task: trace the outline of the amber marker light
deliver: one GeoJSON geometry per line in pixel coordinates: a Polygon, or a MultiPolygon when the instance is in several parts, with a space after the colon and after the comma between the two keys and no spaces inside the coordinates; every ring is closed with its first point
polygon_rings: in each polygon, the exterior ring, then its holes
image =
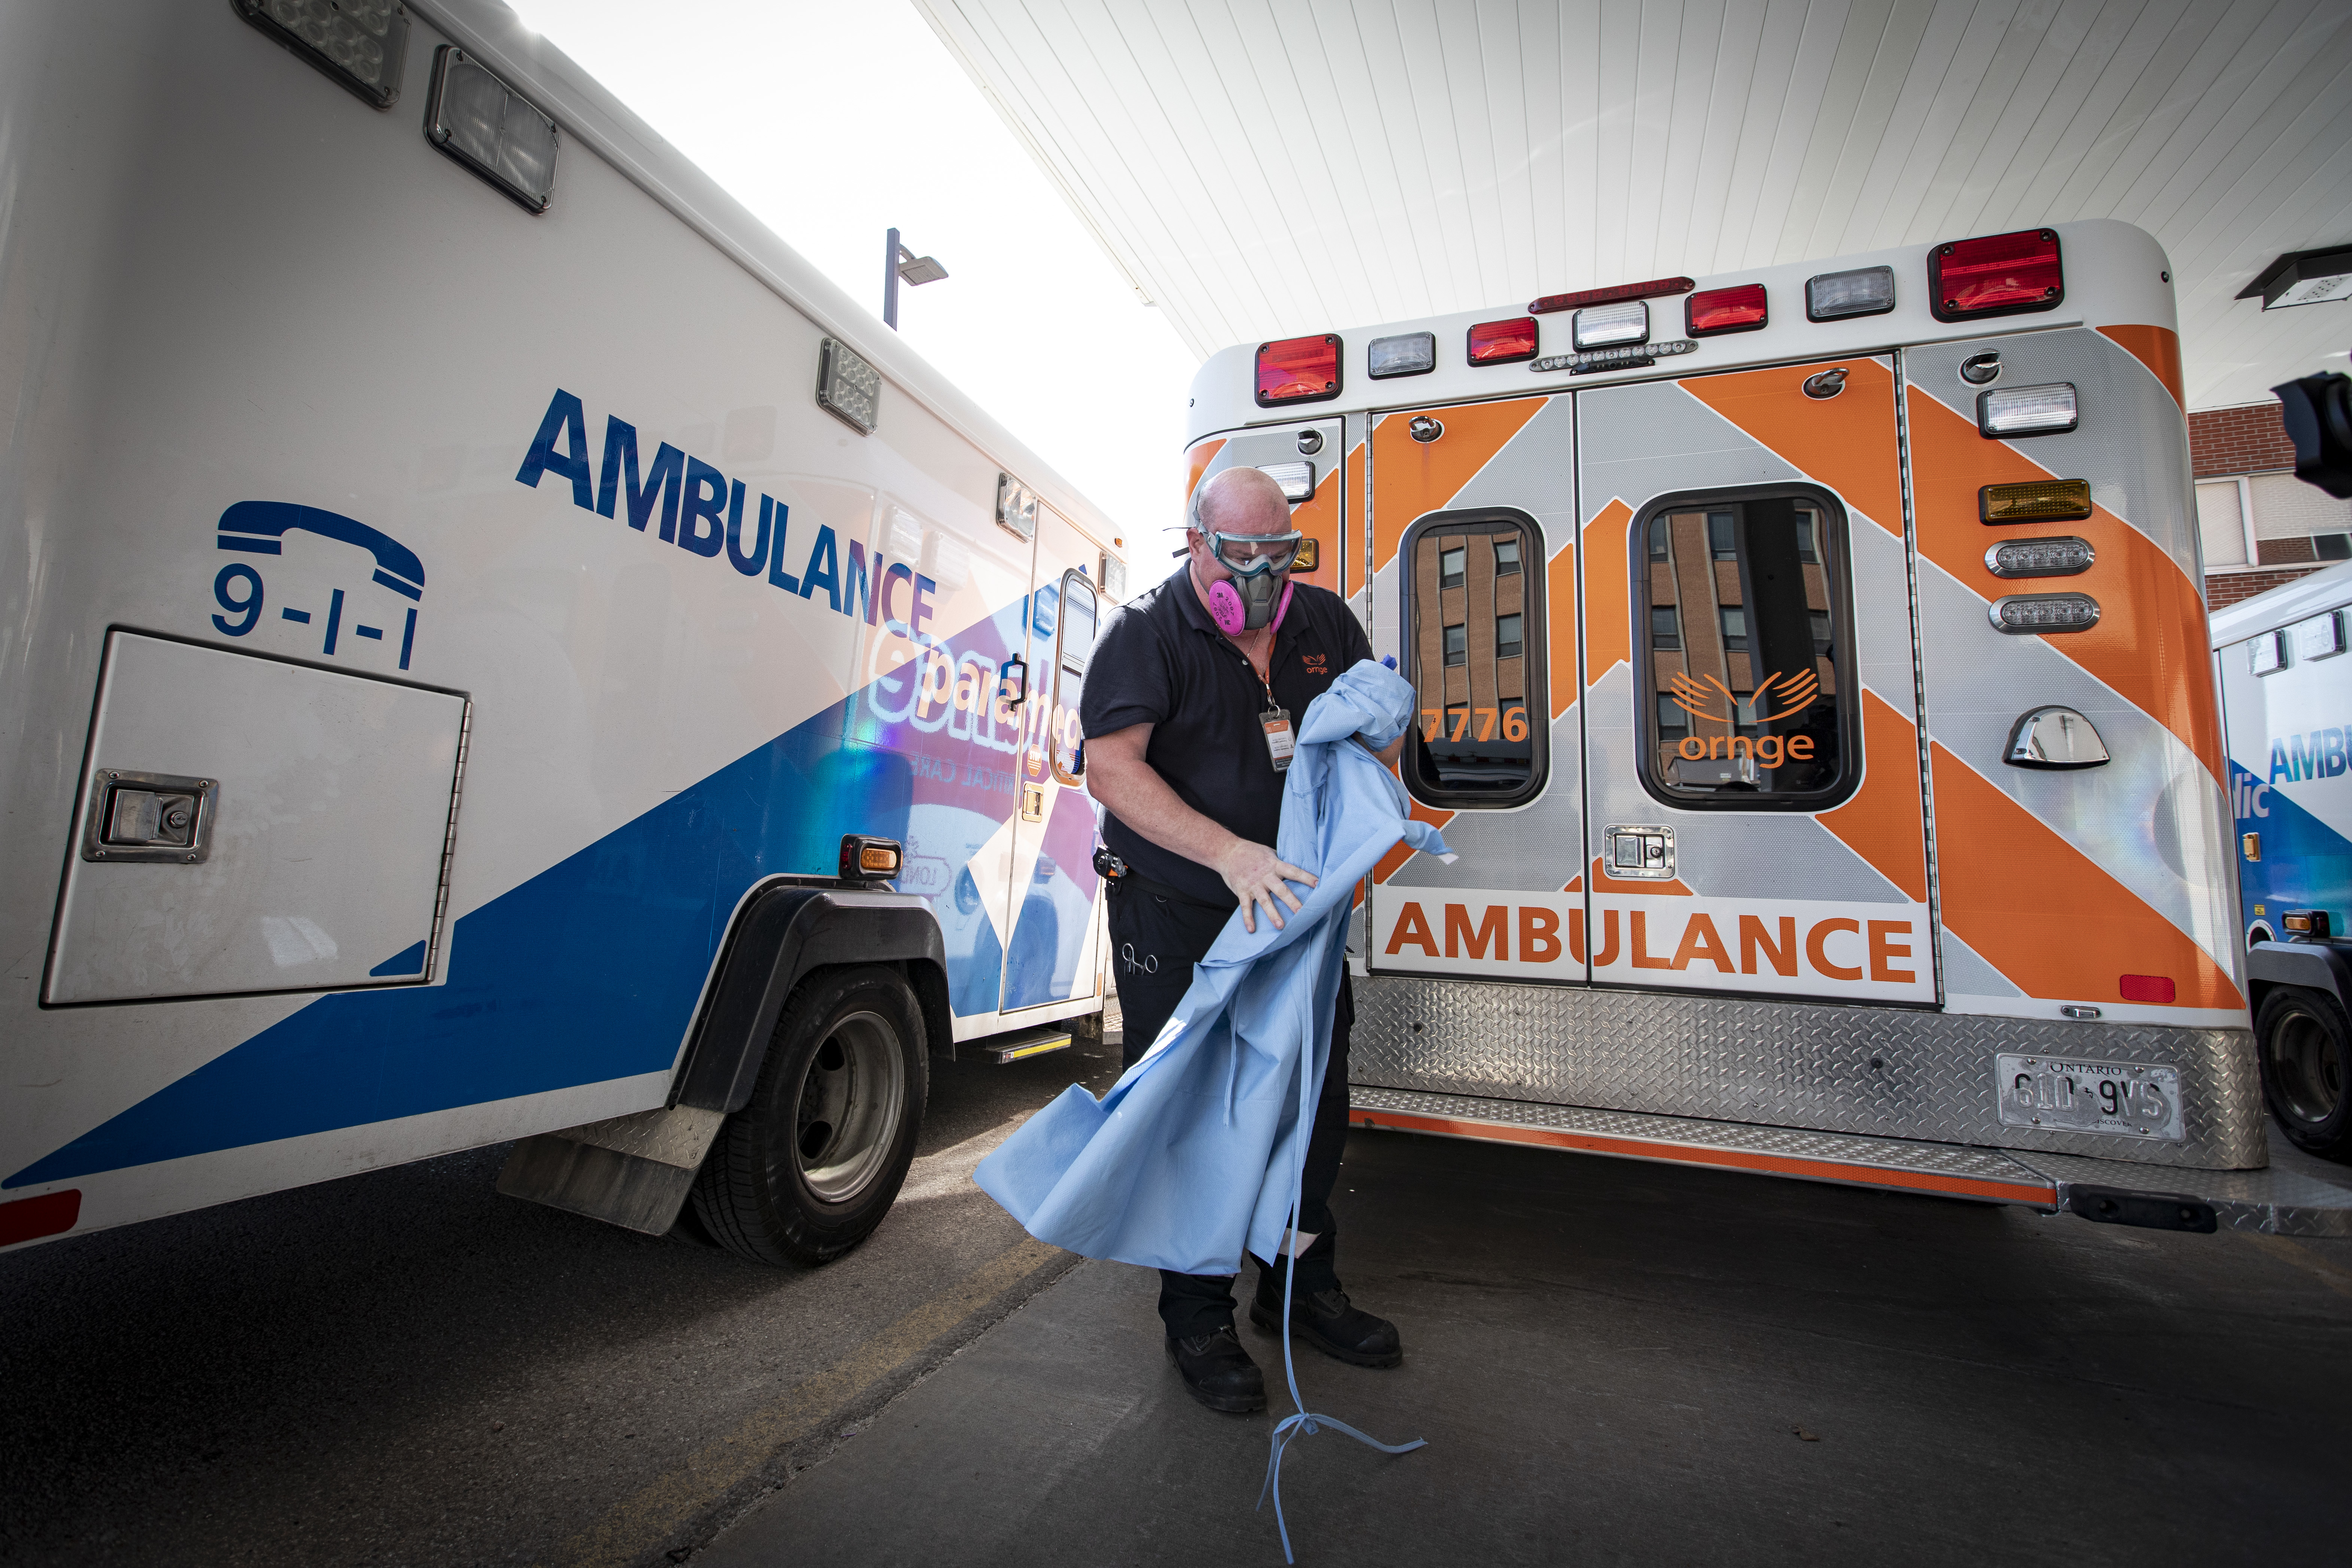
{"type": "Polygon", "coordinates": [[[2086,520],[2094,512],[2089,481],[2073,479],[1986,485],[1979,489],[1979,520],[1987,525],[2086,520]]]}

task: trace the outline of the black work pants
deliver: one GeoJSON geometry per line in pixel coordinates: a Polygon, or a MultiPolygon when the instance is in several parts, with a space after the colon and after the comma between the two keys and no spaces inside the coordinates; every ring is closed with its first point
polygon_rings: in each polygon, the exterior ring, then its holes
{"type": "MultiPolygon", "coordinates": [[[[1192,983],[1193,966],[1208,951],[1232,913],[1130,873],[1109,884],[1108,913],[1115,974],[1123,1017],[1122,1066],[1131,1066],[1147,1052],[1192,983]]],[[[1294,1295],[1339,1288],[1334,1260],[1337,1225],[1328,1208],[1348,1130],[1348,1060],[1353,1014],[1351,984],[1343,969],[1331,1030],[1330,1054],[1306,1154],[1297,1229],[1317,1238],[1298,1257],[1294,1295]]],[[[1233,1276],[1194,1276],[1163,1270],[1159,1310],[1171,1336],[1193,1337],[1232,1323],[1235,1306],[1233,1276]]],[[[1281,1268],[1279,1260],[1255,1259],[1262,1270],[1281,1268]]]]}

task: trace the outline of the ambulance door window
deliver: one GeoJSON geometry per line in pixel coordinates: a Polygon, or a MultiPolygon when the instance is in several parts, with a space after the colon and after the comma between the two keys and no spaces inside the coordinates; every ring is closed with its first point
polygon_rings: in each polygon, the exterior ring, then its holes
{"type": "Polygon", "coordinates": [[[1049,757],[1055,778],[1065,784],[1079,784],[1084,767],[1078,713],[1084,680],[1098,624],[1098,599],[1092,583],[1083,573],[1074,570],[1065,574],[1059,587],[1060,612],[1052,696],[1049,757]]]}
{"type": "Polygon", "coordinates": [[[1658,798],[1685,808],[1823,810],[1853,793],[1860,770],[1843,510],[1824,493],[1748,494],[1672,501],[1652,507],[1635,524],[1635,626],[1643,636],[1649,689],[1641,703],[1643,784],[1658,798]]]}
{"type": "Polygon", "coordinates": [[[1517,805],[1543,791],[1548,767],[1544,660],[1529,654],[1545,647],[1541,574],[1528,572],[1526,563],[1546,559],[1534,520],[1515,510],[1435,514],[1412,525],[1401,546],[1407,570],[1401,574],[1406,673],[1416,688],[1419,718],[1402,755],[1402,773],[1412,794],[1426,802],[1459,809],[1517,805]]]}

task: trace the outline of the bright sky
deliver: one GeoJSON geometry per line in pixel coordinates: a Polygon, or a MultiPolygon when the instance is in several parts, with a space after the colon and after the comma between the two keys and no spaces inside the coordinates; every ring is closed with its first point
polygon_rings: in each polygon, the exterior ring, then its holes
{"type": "Polygon", "coordinates": [[[664,0],[656,27],[644,0],[509,0],[524,20],[572,57],[878,319],[886,230],[895,225],[915,254],[937,257],[948,279],[900,291],[899,325],[905,338],[1120,525],[1130,542],[1176,521],[1181,485],[1182,414],[1195,363],[1157,310],[1146,306],[914,8],[901,0],[664,0]]]}

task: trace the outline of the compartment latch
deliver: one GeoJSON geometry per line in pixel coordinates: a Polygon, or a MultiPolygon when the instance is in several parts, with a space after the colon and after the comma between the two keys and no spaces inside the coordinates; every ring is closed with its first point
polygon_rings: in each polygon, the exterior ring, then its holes
{"type": "Polygon", "coordinates": [[[1606,851],[1603,868],[1611,878],[1668,880],[1675,877],[1675,851],[1674,828],[1653,825],[1609,825],[1604,830],[1606,851]]]}
{"type": "Polygon", "coordinates": [[[94,798],[87,816],[81,856],[89,861],[199,864],[208,858],[218,787],[216,780],[102,768],[96,773],[94,798]]]}

